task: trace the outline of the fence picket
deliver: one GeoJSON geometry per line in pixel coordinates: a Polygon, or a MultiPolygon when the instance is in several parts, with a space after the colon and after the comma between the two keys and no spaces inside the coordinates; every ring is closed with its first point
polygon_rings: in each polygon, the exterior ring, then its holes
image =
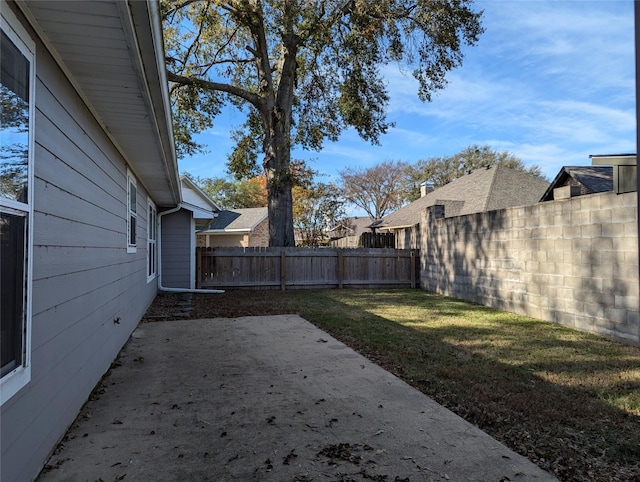
{"type": "Polygon", "coordinates": [[[321,288],[336,288],[416,287],[416,250],[407,250],[368,248],[347,249],[333,248],[206,248],[198,247],[197,254],[198,278],[195,283],[203,288],[288,289],[321,288]]]}

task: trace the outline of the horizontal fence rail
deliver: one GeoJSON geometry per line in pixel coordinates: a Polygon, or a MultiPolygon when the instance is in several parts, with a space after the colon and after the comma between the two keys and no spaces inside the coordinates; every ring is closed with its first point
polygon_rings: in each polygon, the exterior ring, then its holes
{"type": "Polygon", "coordinates": [[[375,249],[366,248],[350,249],[324,248],[241,248],[197,248],[197,288],[281,289],[334,288],[416,287],[416,278],[418,254],[417,250],[375,249]]]}

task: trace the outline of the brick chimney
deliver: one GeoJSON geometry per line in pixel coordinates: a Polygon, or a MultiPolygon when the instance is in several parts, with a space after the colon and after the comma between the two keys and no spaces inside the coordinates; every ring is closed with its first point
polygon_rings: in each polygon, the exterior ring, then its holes
{"type": "Polygon", "coordinates": [[[426,181],[425,181],[420,184],[420,187],[421,197],[423,197],[432,192],[435,190],[433,184],[426,181]]]}

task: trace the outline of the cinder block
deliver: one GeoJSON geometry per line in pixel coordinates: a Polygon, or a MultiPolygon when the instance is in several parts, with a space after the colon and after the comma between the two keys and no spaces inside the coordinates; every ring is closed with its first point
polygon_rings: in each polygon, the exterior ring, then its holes
{"type": "Polygon", "coordinates": [[[562,251],[556,251],[552,249],[550,249],[547,254],[547,262],[550,263],[560,263],[564,261],[564,252],[562,251]]]}
{"type": "Polygon", "coordinates": [[[604,237],[596,237],[590,239],[590,249],[594,251],[613,251],[613,242],[612,238],[604,237]]]}
{"type": "Polygon", "coordinates": [[[587,238],[602,237],[603,224],[588,224],[580,226],[580,234],[583,238],[587,238]]]}
{"type": "Polygon", "coordinates": [[[637,243],[638,231],[638,226],[636,222],[627,222],[629,223],[625,223],[625,236],[635,239],[637,243]]]}
{"type": "MultiPolygon", "coordinates": [[[[561,277],[563,279],[565,275],[571,275],[572,265],[569,263],[561,262],[557,262],[552,264],[552,268],[554,273],[561,277]]],[[[563,283],[563,282],[559,284],[560,285],[564,284],[563,283]]]]}
{"type": "Polygon", "coordinates": [[[616,223],[619,222],[637,222],[637,207],[618,207],[613,210],[612,215],[612,222],[616,223]]]}
{"type": "Polygon", "coordinates": [[[575,327],[575,321],[576,315],[571,313],[567,313],[562,311],[554,311],[553,314],[553,321],[564,326],[575,327]]]}
{"type": "Polygon", "coordinates": [[[631,193],[626,193],[618,195],[611,193],[611,204],[617,207],[637,207],[638,196],[636,192],[629,192],[631,193]]]}
{"type": "Polygon", "coordinates": [[[578,238],[582,236],[582,231],[583,225],[567,225],[562,228],[562,238],[569,239],[578,238]]]}
{"type": "Polygon", "coordinates": [[[577,289],[582,289],[582,279],[581,277],[573,276],[565,276],[564,279],[564,285],[566,288],[577,289]]]}
{"type": "Polygon", "coordinates": [[[601,209],[599,210],[593,210],[590,214],[589,218],[591,223],[595,224],[598,223],[612,223],[612,209],[601,209]]]}
{"type": "Polygon", "coordinates": [[[631,311],[638,311],[640,308],[640,298],[637,296],[631,296],[615,295],[615,303],[614,307],[619,309],[623,309],[631,311]]]}
{"type": "Polygon", "coordinates": [[[637,265],[631,265],[623,264],[618,266],[617,267],[616,272],[619,277],[623,279],[638,279],[638,269],[637,265]]]}
{"type": "Polygon", "coordinates": [[[584,303],[579,301],[573,300],[569,301],[567,301],[567,305],[566,307],[567,313],[578,315],[583,315],[584,311],[584,303]]]}
{"type": "Polygon", "coordinates": [[[594,195],[585,195],[575,199],[580,201],[580,210],[585,211],[595,211],[600,209],[601,205],[601,201],[602,196],[594,195]]]}
{"type": "Polygon", "coordinates": [[[572,266],[572,273],[571,271],[572,276],[581,278],[584,277],[590,278],[592,274],[592,268],[591,264],[577,264],[572,266]]]}
{"type": "Polygon", "coordinates": [[[638,251],[634,250],[630,250],[632,251],[624,251],[622,252],[624,264],[638,266],[638,251]]]}
{"type": "Polygon", "coordinates": [[[562,226],[550,226],[546,228],[546,239],[551,239],[562,238],[564,233],[564,227],[562,226]]]}
{"type": "Polygon", "coordinates": [[[589,211],[580,209],[579,205],[569,204],[568,205],[574,208],[566,211],[567,220],[567,224],[577,226],[589,223],[589,211]]]}
{"type": "Polygon", "coordinates": [[[589,316],[597,318],[605,318],[605,308],[603,305],[596,303],[592,303],[584,302],[584,313],[589,316]]]}
{"type": "Polygon", "coordinates": [[[627,318],[626,323],[631,329],[630,331],[634,332],[640,338],[640,312],[637,310],[627,310],[627,318]]]}
{"type": "MultiPolygon", "coordinates": [[[[593,235],[598,236],[601,234],[604,237],[621,237],[625,236],[625,223],[609,223],[601,225],[594,225],[600,227],[600,233],[593,235]]],[[[584,229],[587,227],[583,227],[583,231],[584,229]]],[[[637,228],[637,224],[635,227],[637,228]]]]}
{"type": "Polygon", "coordinates": [[[572,250],[575,251],[587,251],[591,250],[592,242],[592,240],[587,238],[575,238],[571,240],[572,244],[572,250]]]}
{"type": "Polygon", "coordinates": [[[617,324],[622,323],[627,323],[627,315],[628,311],[623,309],[619,309],[611,307],[605,308],[604,317],[612,322],[617,324]]]}
{"type": "Polygon", "coordinates": [[[609,336],[613,336],[615,328],[615,323],[605,318],[595,318],[585,317],[584,321],[590,323],[590,327],[589,331],[609,336]]]}

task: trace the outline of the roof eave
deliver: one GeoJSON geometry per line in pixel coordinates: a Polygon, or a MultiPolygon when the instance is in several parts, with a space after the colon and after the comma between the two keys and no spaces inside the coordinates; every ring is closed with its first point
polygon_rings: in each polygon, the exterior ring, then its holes
{"type": "Polygon", "coordinates": [[[161,208],[175,207],[180,203],[181,197],[177,158],[175,152],[165,66],[161,19],[158,3],[154,0],[104,0],[99,7],[109,10],[109,15],[100,15],[87,8],[87,2],[17,0],[17,4],[29,20],[42,41],[97,121],[155,203],[161,208]],[[127,52],[119,59],[128,60],[133,81],[126,80],[116,69],[110,69],[112,58],[91,51],[95,48],[110,49],[117,42],[126,42],[127,48],[118,52],[127,52]],[[94,30],[109,30],[112,36],[108,39],[98,37],[75,51],[69,50],[68,45],[77,45],[77,38],[87,34],[87,26],[81,20],[91,17],[94,30]],[[134,105],[127,104],[128,110],[114,108],[105,99],[130,98],[137,99],[134,105]],[[136,116],[136,122],[129,112],[135,112],[136,116]],[[126,125],[135,122],[135,129],[126,125]],[[100,80],[99,89],[94,85],[100,80]],[[114,18],[119,23],[114,27],[114,18]]]}

